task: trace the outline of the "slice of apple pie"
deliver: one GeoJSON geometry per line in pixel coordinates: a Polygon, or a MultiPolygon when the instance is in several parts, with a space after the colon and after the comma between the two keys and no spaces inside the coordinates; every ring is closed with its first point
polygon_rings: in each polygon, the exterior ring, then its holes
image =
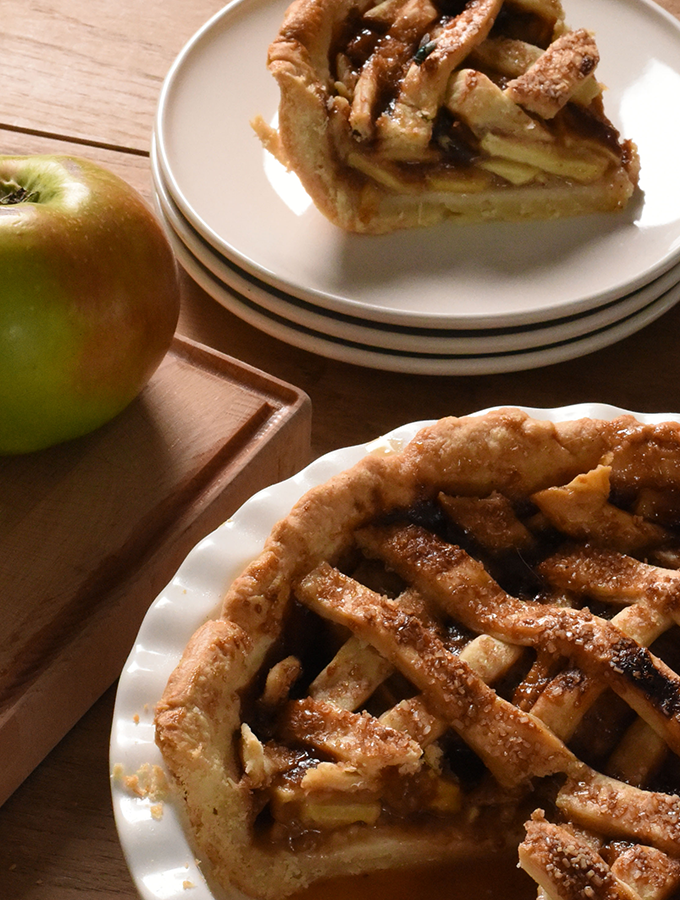
{"type": "Polygon", "coordinates": [[[480,416],[446,419],[425,428],[400,452],[368,454],[359,464],[307,493],[274,529],[261,553],[227,591],[221,615],[196,631],[167,686],[156,712],[157,741],[187,812],[200,856],[208,862],[218,883],[235,885],[251,897],[280,900],[320,879],[406,867],[517,854],[529,888],[544,900],[664,900],[680,892],[680,502],[680,424],[642,425],[629,415],[608,422],[588,419],[552,424],[509,408],[480,416]]]}
{"type": "Polygon", "coordinates": [[[600,58],[593,34],[584,29],[569,30],[559,0],[378,0],[294,0],[269,51],[268,65],[281,90],[277,132],[258,117],[253,123],[265,146],[296,172],[318,208],[332,221],[348,231],[377,233],[436,223],[449,216],[464,221],[546,218],[622,209],[637,185],[639,164],[635,144],[622,139],[603,111],[602,87],[593,74],[600,58]]]}

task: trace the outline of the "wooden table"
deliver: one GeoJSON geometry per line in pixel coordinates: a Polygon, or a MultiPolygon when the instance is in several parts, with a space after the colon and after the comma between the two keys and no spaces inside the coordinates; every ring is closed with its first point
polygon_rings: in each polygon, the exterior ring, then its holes
{"type": "MultiPolygon", "coordinates": [[[[2,24],[0,131],[2,153],[69,152],[86,156],[118,172],[150,199],[149,140],[160,85],[172,61],[190,36],[223,5],[219,0],[109,0],[3,0],[2,24]]],[[[434,377],[399,375],[338,363],[291,347],[261,333],[235,318],[184,276],[180,332],[303,388],[313,404],[313,453],[317,455],[347,444],[364,441],[409,420],[465,413],[497,403],[552,407],[592,399],[643,411],[680,411],[680,306],[629,339],[578,360],[531,371],[482,377],[434,377]]],[[[114,692],[111,688],[0,809],[0,897],[10,900],[73,900],[90,897],[131,900],[137,896],[118,843],[110,806],[107,755],[114,692]]],[[[680,0],[663,0],[663,5],[680,19],[680,0]]]]}

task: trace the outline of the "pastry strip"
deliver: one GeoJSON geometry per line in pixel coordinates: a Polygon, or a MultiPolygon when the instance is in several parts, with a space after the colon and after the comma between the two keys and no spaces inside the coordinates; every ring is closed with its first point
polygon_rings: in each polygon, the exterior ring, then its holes
{"type": "Polygon", "coordinates": [[[630,513],[620,509],[609,502],[611,467],[602,465],[587,473],[578,476],[567,486],[549,488],[532,496],[533,501],[558,530],[567,536],[580,540],[596,540],[600,547],[607,547],[625,553],[638,552],[664,543],[668,537],[667,532],[658,526],[630,513]]]}
{"type": "Polygon", "coordinates": [[[355,86],[349,117],[350,126],[358,137],[365,140],[373,136],[375,108],[382,91],[393,82],[409,59],[413,54],[413,49],[428,26],[437,17],[437,9],[427,0],[408,0],[397,10],[393,24],[385,36],[380,39],[374,52],[363,66],[355,86]]]}
{"type": "Polygon", "coordinates": [[[522,75],[508,83],[504,91],[512,100],[528,111],[535,113],[546,119],[551,119],[562,109],[598,65],[599,53],[593,37],[585,28],[566,33],[553,42],[534,64],[522,75]]]}
{"type": "Polygon", "coordinates": [[[675,857],[680,857],[680,796],[642,790],[590,770],[577,778],[568,780],[559,793],[557,799],[557,807],[573,821],[589,829],[609,837],[647,843],[675,857]]]}
{"type": "MultiPolygon", "coordinates": [[[[505,675],[510,668],[517,663],[525,651],[521,648],[497,640],[487,635],[479,635],[463,648],[459,655],[459,659],[468,664],[474,673],[487,684],[492,684],[505,675]]],[[[381,722],[395,728],[404,730],[424,747],[438,739],[448,728],[447,722],[431,713],[422,694],[402,701],[381,716],[381,722]]]]}
{"type": "Polygon", "coordinates": [[[327,617],[351,627],[353,631],[372,644],[422,692],[428,703],[476,752],[501,784],[511,786],[525,782],[528,778],[564,771],[578,763],[564,745],[536,719],[500,698],[475,675],[466,663],[446,649],[437,636],[418,619],[402,609],[397,602],[373,592],[323,562],[297,586],[296,593],[302,602],[327,617]]]}
{"type": "Polygon", "coordinates": [[[338,760],[349,763],[368,772],[387,765],[403,766],[417,761],[421,755],[421,748],[406,735],[382,724],[367,712],[357,713],[341,709],[332,703],[307,698],[289,702],[280,723],[280,732],[283,738],[295,744],[307,745],[338,760]]]}
{"type": "Polygon", "coordinates": [[[552,586],[590,597],[605,603],[615,605],[626,605],[642,602],[673,618],[680,625],[680,572],[645,563],[631,556],[591,545],[570,548],[550,556],[538,566],[538,571],[552,586]]]}
{"type": "Polygon", "coordinates": [[[451,521],[471,535],[480,547],[495,554],[511,550],[528,551],[534,547],[536,539],[516,515],[510,501],[502,494],[495,492],[485,498],[457,497],[441,493],[438,499],[440,506],[451,521]]]}
{"type": "Polygon", "coordinates": [[[653,773],[659,769],[668,753],[666,742],[643,720],[638,717],[628,728],[607,761],[606,774],[637,787],[643,787],[653,773]]]}
{"type": "Polygon", "coordinates": [[[603,858],[589,843],[567,829],[550,823],[541,814],[535,814],[526,826],[526,837],[519,847],[519,859],[521,867],[538,883],[548,897],[558,900],[580,900],[597,897],[597,900],[640,900],[639,895],[615,876],[603,858]]]}
{"type": "Polygon", "coordinates": [[[680,861],[672,858],[655,848],[639,844],[633,844],[632,846],[624,845],[611,865],[611,872],[638,893],[642,900],[667,900],[680,886],[680,861]]]}
{"type": "Polygon", "coordinates": [[[355,710],[365,702],[392,671],[392,666],[372,647],[353,635],[342,646],[333,659],[311,683],[309,693],[313,699],[326,701],[348,710],[355,710]]]}
{"type": "Polygon", "coordinates": [[[597,676],[618,693],[676,749],[680,749],[680,679],[664,664],[609,622],[594,616],[586,610],[576,610],[521,601],[505,593],[492,579],[482,565],[460,548],[442,541],[417,525],[370,527],[357,535],[363,549],[381,558],[398,573],[432,598],[453,617],[470,629],[487,632],[500,639],[526,646],[539,645],[549,652],[572,658],[585,672],[597,676]]]}
{"type": "MultiPolygon", "coordinates": [[[[554,586],[580,594],[587,592],[588,596],[609,604],[632,604],[612,618],[612,623],[624,633],[644,646],[649,645],[674,622],[680,622],[680,574],[645,564],[631,557],[610,551],[587,547],[554,555],[539,565],[538,572],[554,586]]],[[[587,676],[578,676],[571,670],[557,676],[538,699],[533,711],[566,740],[572,735],[582,717],[602,691],[603,686],[587,676]],[[566,702],[566,695],[571,693],[571,700],[566,702]]]]}
{"type": "Polygon", "coordinates": [[[476,45],[486,38],[503,4],[503,0],[470,0],[464,11],[447,23],[437,37],[433,48],[424,60],[413,62],[405,75],[397,98],[392,109],[378,120],[378,133],[382,143],[382,151],[390,158],[406,160],[421,158],[431,137],[433,122],[442,103],[449,77],[455,68],[460,64],[476,45]]]}

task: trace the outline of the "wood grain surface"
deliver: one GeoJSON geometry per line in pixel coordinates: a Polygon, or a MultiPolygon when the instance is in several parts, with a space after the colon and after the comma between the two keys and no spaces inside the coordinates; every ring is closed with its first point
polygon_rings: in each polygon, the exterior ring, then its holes
{"type": "MultiPolygon", "coordinates": [[[[2,0],[3,49],[0,58],[0,137],[2,153],[73,152],[108,165],[150,198],[151,184],[147,152],[160,83],[176,54],[199,26],[222,7],[216,0],[2,0]]],[[[680,306],[621,343],[574,361],[525,372],[490,376],[448,377],[398,375],[339,363],[296,349],[257,331],[226,311],[185,276],[180,332],[302,388],[312,398],[312,449],[315,456],[341,446],[361,442],[407,421],[468,412],[496,404],[552,406],[595,400],[644,411],[680,411],[680,306]]],[[[133,900],[137,896],[118,844],[109,799],[107,749],[114,693],[112,689],[89,711],[0,810],[0,898],[10,900],[133,900]]],[[[680,0],[664,0],[663,6],[680,19],[680,0]]]]}

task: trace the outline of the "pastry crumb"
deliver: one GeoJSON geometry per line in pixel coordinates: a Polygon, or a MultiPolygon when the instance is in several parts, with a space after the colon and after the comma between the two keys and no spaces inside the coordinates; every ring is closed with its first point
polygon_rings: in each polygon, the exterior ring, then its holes
{"type": "MultiPolygon", "coordinates": [[[[169,793],[169,785],[164,771],[159,765],[144,763],[134,774],[126,775],[123,766],[118,763],[113,766],[113,779],[120,784],[129,792],[140,798],[159,802],[165,800],[169,793]]],[[[152,808],[152,815],[157,818],[152,808]]]]}

